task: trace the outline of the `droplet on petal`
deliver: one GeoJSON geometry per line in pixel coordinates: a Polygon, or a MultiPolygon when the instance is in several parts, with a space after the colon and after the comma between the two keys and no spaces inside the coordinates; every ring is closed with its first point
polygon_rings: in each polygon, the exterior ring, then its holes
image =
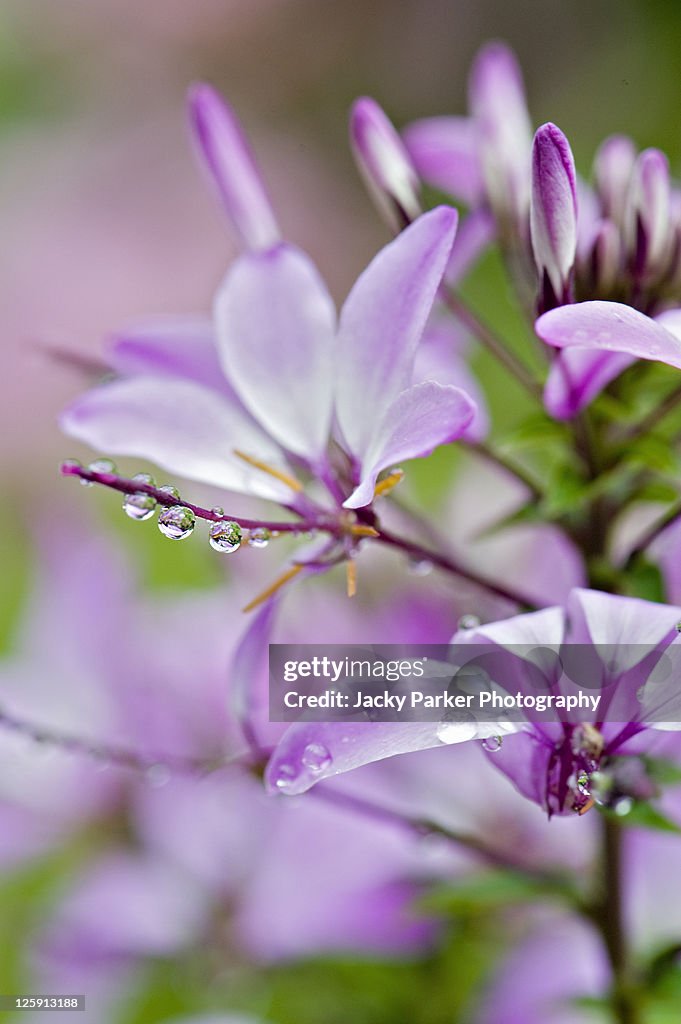
{"type": "Polygon", "coordinates": [[[116,464],[109,458],[100,458],[90,462],[87,468],[92,472],[111,474],[115,474],[117,470],[116,464]]]}
{"type": "Polygon", "coordinates": [[[238,523],[227,521],[215,523],[210,527],[209,534],[209,542],[211,547],[215,550],[222,553],[231,553],[239,549],[242,539],[242,530],[238,523]]]}
{"type": "Polygon", "coordinates": [[[310,743],[304,749],[301,760],[303,765],[312,773],[316,774],[324,770],[330,766],[332,762],[332,758],[327,748],[323,745],[319,743],[310,743]]]}
{"type": "Polygon", "coordinates": [[[477,732],[477,721],[471,712],[463,710],[457,710],[447,714],[438,725],[436,732],[438,740],[444,744],[463,742],[474,738],[477,732]]]}
{"type": "Polygon", "coordinates": [[[295,781],[298,774],[293,766],[289,764],[282,764],[278,767],[274,781],[275,785],[278,790],[283,792],[290,788],[295,781]]]}
{"type": "Polygon", "coordinates": [[[271,537],[271,533],[267,528],[259,527],[250,531],[248,539],[249,546],[259,549],[266,548],[271,537]]]}
{"type": "Polygon", "coordinates": [[[488,737],[482,740],[481,745],[487,752],[495,753],[501,749],[503,742],[503,737],[499,735],[488,737]]]}
{"type": "Polygon", "coordinates": [[[184,506],[173,506],[165,508],[158,516],[158,526],[161,533],[169,539],[180,540],[188,538],[193,532],[195,525],[195,516],[191,509],[184,506]]]}
{"type": "Polygon", "coordinates": [[[161,788],[167,784],[171,778],[171,773],[168,766],[162,763],[158,763],[149,766],[145,771],[145,780],[150,787],[155,788],[161,788]]]}
{"type": "Polygon", "coordinates": [[[459,630],[472,630],[480,627],[481,621],[477,615],[468,613],[461,616],[457,625],[459,630]]]}
{"type": "Polygon", "coordinates": [[[145,521],[152,517],[156,508],[156,501],[153,497],[142,492],[127,495],[122,503],[122,507],[127,516],[136,521],[145,521]]]}
{"type": "Polygon", "coordinates": [[[427,576],[433,571],[433,563],[426,559],[413,557],[408,559],[408,570],[412,576],[423,577],[427,576]]]}

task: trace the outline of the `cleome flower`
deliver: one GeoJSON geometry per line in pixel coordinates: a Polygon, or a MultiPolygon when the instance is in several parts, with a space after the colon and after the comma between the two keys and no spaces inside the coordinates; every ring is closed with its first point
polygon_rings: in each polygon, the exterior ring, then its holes
{"type": "Polygon", "coordinates": [[[282,239],[253,158],[233,113],[209,86],[199,86],[190,95],[192,118],[200,149],[245,252],[231,266],[215,297],[212,322],[195,319],[151,321],[114,339],[109,357],[118,377],[80,396],[60,417],[65,433],[107,453],[142,457],[181,477],[270,500],[306,518],[309,527],[321,521],[345,537],[360,508],[369,524],[372,501],[402,476],[391,472],[401,461],[428,455],[438,446],[461,437],[475,415],[475,404],[459,386],[433,381],[425,364],[416,362],[417,351],[446,267],[457,228],[457,211],[444,205],[421,216],[378,254],[357,280],[337,317],[329,292],[308,255],[282,239]],[[378,481],[389,470],[388,484],[378,481]]]}
{"type": "Polygon", "coordinates": [[[418,749],[478,739],[500,770],[506,774],[520,792],[544,808],[549,815],[586,811],[596,802],[626,814],[637,800],[654,796],[654,787],[646,773],[645,755],[653,740],[650,730],[681,730],[681,707],[673,671],[680,649],[677,629],[681,608],[584,589],[573,589],[564,607],[550,608],[459,631],[452,643],[484,645],[505,653],[503,678],[492,679],[496,691],[536,695],[537,669],[541,671],[542,689],[558,696],[581,684],[601,698],[595,709],[558,715],[552,720],[526,713],[516,722],[503,717],[496,725],[469,711],[451,721],[445,716],[440,723],[297,722],[290,726],[270,761],[266,778],[271,788],[292,794],[304,792],[322,778],[351,770],[362,764],[418,749]],[[324,768],[314,773],[306,768],[305,750],[312,744],[325,751],[324,768]]]}

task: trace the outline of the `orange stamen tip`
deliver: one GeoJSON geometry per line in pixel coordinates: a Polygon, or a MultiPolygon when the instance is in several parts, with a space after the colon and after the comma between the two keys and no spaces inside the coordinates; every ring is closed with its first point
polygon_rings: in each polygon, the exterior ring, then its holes
{"type": "Polygon", "coordinates": [[[301,563],[292,566],[287,570],[263,591],[250,601],[242,610],[245,613],[250,612],[263,603],[272,596],[282,587],[302,571],[304,567],[301,563]]]}
{"type": "Polygon", "coordinates": [[[303,485],[293,476],[284,471],[271,466],[264,462],[239,450],[234,449],[234,454],[243,461],[269,475],[281,481],[294,491],[299,492],[303,490],[303,485]]]}
{"type": "Polygon", "coordinates": [[[578,815],[581,816],[587,813],[595,804],[595,800],[592,798],[584,805],[578,810],[578,815]]]}
{"type": "Polygon", "coordinates": [[[346,573],[347,595],[350,599],[355,596],[357,592],[357,576],[356,563],[352,560],[348,560],[346,563],[346,573]]]}
{"type": "Polygon", "coordinates": [[[388,494],[401,482],[404,477],[404,472],[400,469],[395,469],[386,477],[376,484],[374,492],[374,499],[388,494]]]}
{"type": "Polygon", "coordinates": [[[373,527],[367,525],[360,524],[352,526],[350,530],[351,535],[359,537],[379,537],[380,535],[378,531],[373,527]]]}

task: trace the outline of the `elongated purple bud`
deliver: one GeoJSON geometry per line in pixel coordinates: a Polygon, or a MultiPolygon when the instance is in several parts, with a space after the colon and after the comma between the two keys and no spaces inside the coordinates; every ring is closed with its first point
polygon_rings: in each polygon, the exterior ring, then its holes
{"type": "Polygon", "coordinates": [[[188,100],[191,123],[201,156],[216,185],[223,204],[242,245],[249,250],[260,250],[268,248],[280,240],[281,234],[254,157],[238,120],[232,109],[212,87],[206,84],[197,84],[190,89],[188,100]]]}
{"type": "Polygon", "coordinates": [[[601,202],[603,215],[620,228],[624,226],[624,219],[632,172],[636,159],[636,149],[632,140],[624,135],[614,135],[604,140],[597,152],[594,161],[594,173],[596,189],[601,202]]]}
{"type": "Polygon", "coordinates": [[[625,216],[625,228],[628,248],[635,274],[641,277],[655,276],[666,268],[669,259],[672,236],[670,196],[671,190],[668,161],[665,155],[657,149],[647,149],[639,154],[632,171],[625,216]]]}
{"type": "Polygon", "coordinates": [[[381,107],[370,97],[362,97],[354,102],[350,116],[350,139],[356,162],[369,191],[379,209],[393,227],[402,230],[422,213],[419,177],[403,142],[399,134],[381,107]]]}
{"type": "Polygon", "coordinates": [[[567,139],[557,126],[549,122],[537,130],[532,153],[532,187],[530,213],[530,223],[532,247],[543,290],[541,305],[545,309],[569,301],[570,282],[574,265],[577,242],[577,204],[576,181],[573,156],[567,139]]]}
{"type": "Polygon", "coordinates": [[[620,232],[611,220],[602,220],[596,227],[591,255],[591,292],[601,297],[606,297],[612,292],[621,276],[623,258],[620,232]]]}
{"type": "Polygon", "coordinates": [[[532,132],[520,68],[512,51],[503,44],[496,42],[483,47],[473,65],[469,86],[470,107],[479,130],[483,171],[489,202],[499,219],[517,225],[524,223],[530,200],[530,157],[532,132]]]}

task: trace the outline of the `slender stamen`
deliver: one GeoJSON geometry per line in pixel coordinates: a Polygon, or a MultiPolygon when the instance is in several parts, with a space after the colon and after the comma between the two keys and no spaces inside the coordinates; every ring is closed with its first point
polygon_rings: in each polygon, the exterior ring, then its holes
{"type": "Polygon", "coordinates": [[[263,603],[281,589],[287,583],[302,571],[306,567],[302,564],[296,564],[288,569],[264,590],[249,602],[242,610],[245,613],[250,612],[263,603]]]}
{"type": "Polygon", "coordinates": [[[351,559],[346,562],[346,579],[347,595],[350,599],[355,596],[357,592],[357,575],[356,564],[354,560],[351,559]]]}
{"type": "Polygon", "coordinates": [[[380,536],[379,532],[375,528],[368,525],[360,524],[356,524],[351,526],[349,531],[352,536],[359,537],[367,537],[376,538],[380,536]]]}
{"type": "Polygon", "coordinates": [[[400,469],[395,469],[387,476],[376,484],[374,492],[374,499],[388,494],[401,482],[404,477],[404,472],[400,469]]]}
{"type": "Polygon", "coordinates": [[[291,488],[294,492],[299,492],[303,490],[303,485],[293,476],[239,450],[234,449],[234,454],[243,461],[269,475],[279,480],[291,488]]]}

